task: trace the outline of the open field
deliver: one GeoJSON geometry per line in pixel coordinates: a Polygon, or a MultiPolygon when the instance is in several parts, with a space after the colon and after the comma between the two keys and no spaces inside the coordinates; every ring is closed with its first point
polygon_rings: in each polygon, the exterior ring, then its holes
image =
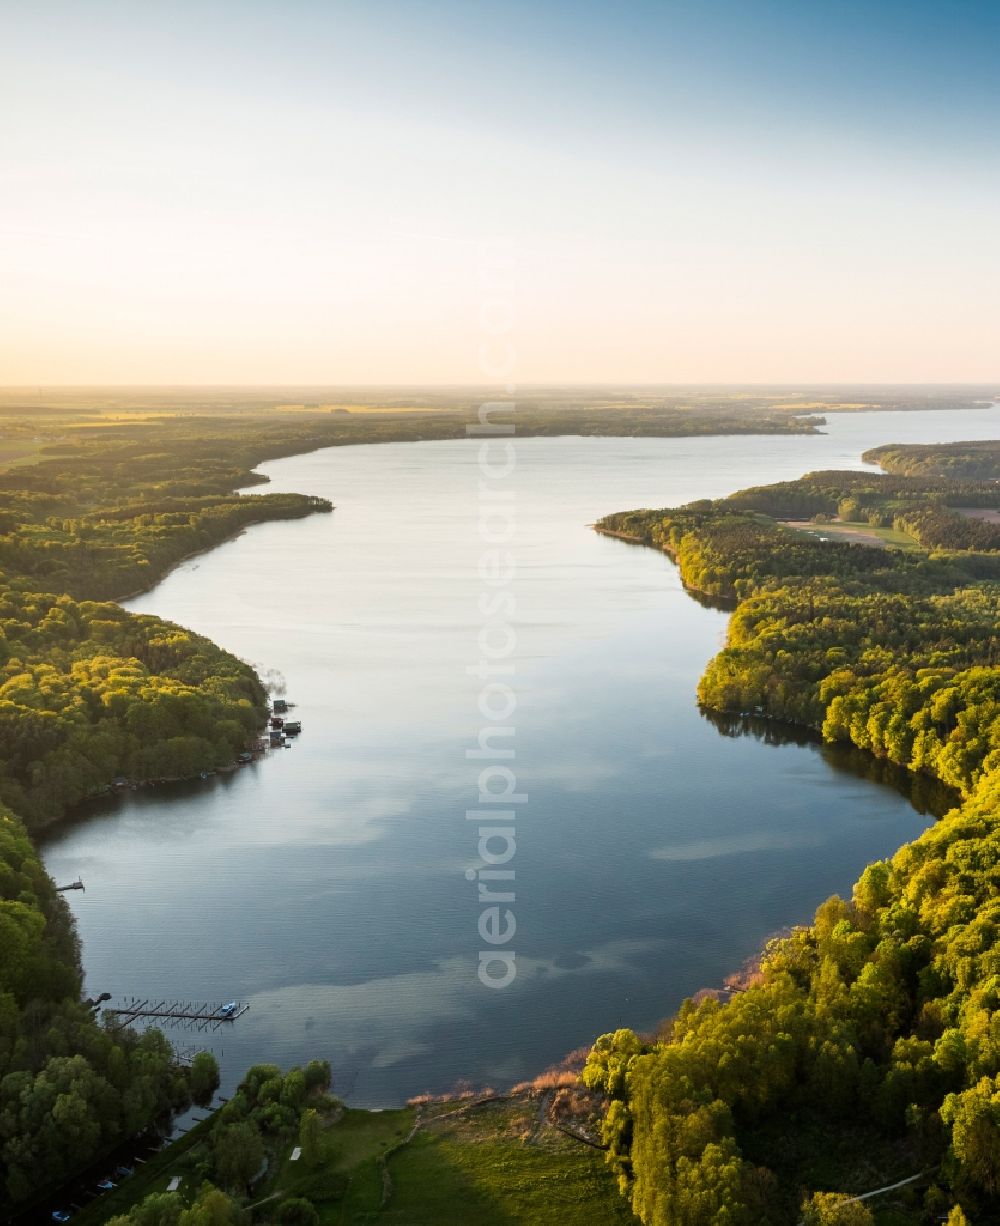
{"type": "Polygon", "coordinates": [[[784,527],[821,538],[835,539],[880,548],[894,547],[909,550],[920,549],[919,544],[910,536],[893,528],[875,527],[865,523],[839,522],[817,523],[810,521],[785,520],[781,522],[784,527]]]}
{"type": "Polygon", "coordinates": [[[387,1162],[392,1186],[392,1197],[374,1220],[395,1226],[462,1226],[470,1221],[485,1226],[546,1226],[551,1222],[585,1223],[589,1226],[622,1226],[635,1220],[618,1194],[601,1152],[568,1137],[546,1124],[538,1124],[539,1107],[534,1099],[518,1098],[492,1103],[431,1122],[387,1162]]]}
{"type": "Polygon", "coordinates": [[[363,1220],[394,1226],[505,1226],[587,1222],[589,1226],[625,1226],[635,1220],[618,1194],[601,1152],[563,1134],[545,1120],[542,1102],[525,1096],[429,1105],[416,1118],[412,1109],[374,1113],[350,1110],[325,1133],[328,1151],[319,1173],[286,1160],[271,1190],[287,1195],[305,1195],[314,1202],[324,1223],[337,1224],[363,1220]]]}
{"type": "Polygon", "coordinates": [[[34,463],[39,457],[41,453],[42,441],[34,439],[16,439],[12,440],[0,438],[0,471],[5,471],[22,465],[34,463]]]}
{"type": "Polygon", "coordinates": [[[965,517],[993,524],[1000,524],[1000,510],[988,508],[968,507],[957,506],[950,509],[965,517]]]}

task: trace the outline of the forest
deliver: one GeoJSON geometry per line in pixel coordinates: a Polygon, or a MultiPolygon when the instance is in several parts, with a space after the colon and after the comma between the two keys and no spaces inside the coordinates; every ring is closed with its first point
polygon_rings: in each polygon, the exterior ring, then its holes
{"type": "Polygon", "coordinates": [[[0,1210],[32,1200],[46,1186],[55,1185],[169,1111],[189,1102],[188,1077],[176,1063],[172,1048],[157,1031],[140,1035],[127,1028],[113,1032],[98,1025],[91,1007],[80,1002],[79,953],[69,911],[47,874],[21,822],[8,810],[0,808],[0,1159],[4,1182],[0,1194],[0,1210]]]}
{"type": "Polygon", "coordinates": [[[0,587],[0,743],[0,801],[15,810],[31,831],[59,819],[82,800],[106,790],[113,779],[142,781],[189,777],[230,764],[253,740],[261,721],[265,694],[253,670],[204,638],[151,617],[129,615],[119,605],[23,591],[12,585],[0,587]]]}
{"type": "Polygon", "coordinates": [[[1000,796],[1000,588],[992,582],[995,544],[984,542],[977,522],[951,513],[951,506],[998,507],[1000,492],[985,475],[957,478],[828,472],[679,509],[613,514],[598,526],[669,552],[692,589],[738,601],[723,650],[711,661],[700,683],[699,700],[708,709],[793,721],[948,785],[957,805],[919,839],[865,870],[849,899],[831,898],[818,909],[813,922],[769,943],[753,973],[730,1000],[689,1001],[656,1037],[623,1031],[601,1037],[587,1062],[585,1082],[608,1095],[604,1134],[621,1189],[645,1226],[707,1223],[873,1222],[870,1208],[839,1193],[838,1179],[867,1168],[872,1187],[914,1174],[924,1175],[903,1198],[903,1222],[986,1222],[1000,1220],[1000,832],[995,819],[1000,796]],[[794,531],[777,521],[791,518],[907,524],[923,550],[876,548],[794,531]]]}
{"type": "Polygon", "coordinates": [[[871,449],[862,455],[864,460],[881,466],[886,472],[912,476],[940,476],[961,479],[995,480],[1000,478],[1000,443],[991,440],[929,445],[912,445],[888,444],[871,449]]]}
{"type": "Polygon", "coordinates": [[[263,443],[246,440],[241,451],[201,436],[189,423],[159,428],[124,428],[82,432],[81,442],[50,445],[61,454],[4,474],[0,491],[0,796],[32,830],[62,817],[78,802],[103,791],[116,779],[137,782],[186,777],[228,765],[251,744],[265,717],[265,692],[251,669],[203,638],[154,618],[131,616],[111,601],[147,587],[184,557],[217,544],[253,522],[330,510],[328,502],[299,495],[239,495],[232,490],[258,482],[247,464],[257,459],[263,443]]]}

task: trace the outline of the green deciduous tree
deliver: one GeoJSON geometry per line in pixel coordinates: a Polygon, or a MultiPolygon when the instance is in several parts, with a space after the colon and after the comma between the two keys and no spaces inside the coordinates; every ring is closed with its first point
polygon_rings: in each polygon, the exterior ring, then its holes
{"type": "Polygon", "coordinates": [[[801,1220],[803,1226],[872,1226],[874,1219],[869,1209],[861,1202],[841,1194],[817,1192],[805,1203],[801,1220]]]}
{"type": "Polygon", "coordinates": [[[951,1130],[953,1149],[965,1175],[976,1185],[989,1193],[1000,1192],[1000,1077],[984,1077],[964,1092],[948,1095],[940,1111],[942,1118],[951,1130]]]}
{"type": "Polygon", "coordinates": [[[251,1122],[241,1122],[217,1127],[213,1140],[215,1172],[220,1183],[225,1187],[244,1191],[260,1168],[264,1158],[264,1147],[259,1130],[251,1122]]]}
{"type": "Polygon", "coordinates": [[[190,1087],[193,1100],[200,1105],[208,1105],[220,1083],[219,1067],[214,1055],[206,1050],[196,1053],[192,1061],[190,1073],[190,1087]]]}

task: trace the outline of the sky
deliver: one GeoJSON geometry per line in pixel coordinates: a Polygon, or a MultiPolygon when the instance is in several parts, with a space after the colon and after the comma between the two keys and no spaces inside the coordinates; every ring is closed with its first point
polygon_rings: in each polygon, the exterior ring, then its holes
{"type": "Polygon", "coordinates": [[[0,385],[147,384],[990,382],[1000,380],[1000,5],[991,0],[714,0],[608,1],[342,0],[0,0],[0,385]]]}

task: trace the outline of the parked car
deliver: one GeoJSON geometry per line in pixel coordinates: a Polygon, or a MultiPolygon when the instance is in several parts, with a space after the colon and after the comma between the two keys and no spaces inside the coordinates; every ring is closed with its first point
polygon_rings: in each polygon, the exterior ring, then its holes
{"type": "Polygon", "coordinates": [[[55,1222],[60,1223],[64,1223],[69,1221],[71,1217],[71,1212],[67,1210],[57,1209],[52,1212],[51,1219],[55,1222]]]}

